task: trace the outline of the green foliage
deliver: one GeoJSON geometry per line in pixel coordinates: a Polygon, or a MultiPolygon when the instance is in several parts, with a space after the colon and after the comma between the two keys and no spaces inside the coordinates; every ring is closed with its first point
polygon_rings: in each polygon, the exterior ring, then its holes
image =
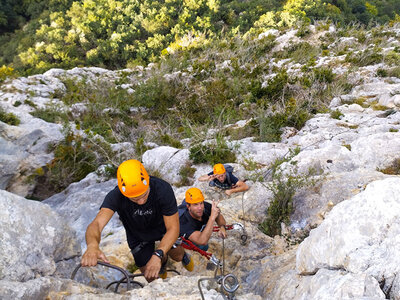
{"type": "Polygon", "coordinates": [[[315,180],[310,177],[314,174],[311,170],[305,175],[298,175],[296,166],[296,161],[291,160],[299,153],[299,149],[291,150],[288,156],[274,162],[271,168],[272,172],[272,182],[266,186],[273,193],[273,198],[266,212],[267,216],[263,222],[259,224],[259,229],[264,233],[270,236],[273,236],[281,234],[281,223],[289,224],[290,216],[293,211],[293,198],[297,191],[303,187],[315,184],[315,180]],[[291,175],[284,175],[280,167],[283,162],[290,162],[293,168],[291,175]]]}
{"type": "Polygon", "coordinates": [[[320,68],[314,68],[313,70],[314,79],[320,82],[332,83],[335,78],[335,75],[331,69],[322,67],[320,68]]]}
{"type": "Polygon", "coordinates": [[[91,172],[95,171],[102,160],[97,157],[96,156],[91,148],[91,145],[81,136],[73,133],[70,128],[65,127],[64,131],[65,139],[55,146],[53,150],[54,154],[54,159],[46,165],[47,172],[37,180],[47,187],[49,191],[58,192],[62,191],[72,183],[79,181],[91,172]]]}
{"type": "Polygon", "coordinates": [[[282,69],[272,78],[268,80],[268,81],[264,88],[263,85],[259,80],[252,80],[249,86],[249,90],[253,97],[253,102],[257,102],[266,106],[267,103],[272,102],[280,98],[285,97],[285,92],[288,82],[289,78],[285,69],[282,69]],[[256,101],[260,99],[263,101],[256,101]]]}
{"type": "Polygon", "coordinates": [[[330,117],[334,119],[338,119],[338,120],[343,116],[344,116],[337,108],[336,110],[332,110],[330,114],[330,117]]]}
{"type": "Polygon", "coordinates": [[[52,107],[48,106],[50,107],[36,109],[35,111],[31,112],[31,115],[35,117],[40,118],[48,122],[61,124],[68,120],[68,115],[64,112],[55,108],[56,107],[52,107]]]}
{"type": "Polygon", "coordinates": [[[45,108],[37,109],[32,114],[49,122],[59,123],[63,123],[67,120],[75,123],[82,130],[103,136],[109,142],[114,143],[121,139],[130,135],[131,131],[130,129],[137,126],[137,120],[131,117],[130,112],[131,103],[133,102],[132,95],[122,88],[116,87],[113,83],[106,81],[100,81],[88,84],[85,80],[77,81],[70,79],[64,79],[66,90],[63,94],[57,95],[67,106],[78,103],[82,104],[75,114],[65,112],[65,109],[51,104],[45,108]],[[126,126],[120,127],[121,122],[126,126]]]}
{"type": "Polygon", "coordinates": [[[178,83],[176,82],[170,82],[162,77],[158,77],[154,76],[145,82],[136,86],[135,91],[133,95],[133,103],[135,106],[144,107],[150,109],[149,115],[152,117],[159,117],[165,114],[165,111],[171,107],[176,102],[176,98],[178,83]]]}
{"type": "Polygon", "coordinates": [[[400,78],[400,66],[392,68],[391,68],[387,70],[385,71],[387,71],[386,75],[388,76],[386,77],[395,77],[400,78]]]}
{"type": "Polygon", "coordinates": [[[281,128],[287,126],[294,127],[298,130],[302,128],[307,120],[310,119],[311,115],[306,109],[298,105],[297,101],[293,98],[290,98],[286,103],[284,112],[277,112],[273,114],[267,115],[262,115],[257,119],[259,126],[259,136],[258,140],[264,142],[279,142],[281,139],[281,135],[282,133],[281,128]]]}
{"type": "Polygon", "coordinates": [[[9,113],[5,112],[0,106],[0,121],[10,125],[12,125],[16,126],[20,124],[20,121],[18,117],[12,113],[9,113]]]}
{"type": "Polygon", "coordinates": [[[217,163],[224,162],[236,162],[236,156],[234,152],[228,146],[224,139],[218,139],[214,142],[203,144],[198,144],[194,146],[189,149],[190,152],[189,157],[193,162],[195,164],[204,163],[208,163],[213,165],[217,163]]]}
{"type": "Polygon", "coordinates": [[[7,78],[16,76],[13,68],[3,65],[0,69],[0,83],[4,81],[7,78]]]}
{"type": "Polygon", "coordinates": [[[174,138],[167,134],[164,134],[160,136],[160,139],[163,144],[169,145],[175,148],[182,149],[183,147],[182,143],[178,140],[174,139],[174,138]]]}
{"type": "MultiPolygon", "coordinates": [[[[181,1],[177,0],[161,1],[145,0],[141,1],[123,0],[106,0],[58,1],[4,0],[0,5],[0,33],[6,33],[0,39],[0,63],[10,64],[28,74],[42,72],[52,67],[71,68],[77,66],[98,66],[114,69],[157,61],[162,57],[178,52],[200,47],[212,40],[248,32],[252,37],[270,28],[286,28],[294,26],[299,28],[297,35],[305,38],[308,33],[308,24],[317,20],[331,19],[338,24],[348,24],[354,22],[369,24],[375,22],[384,23],[396,18],[395,12],[400,11],[399,0],[359,0],[355,1],[341,0],[298,0],[282,1],[278,0],[228,1],[181,1]]],[[[297,59],[308,60],[299,53],[297,59]]]]}
{"type": "Polygon", "coordinates": [[[141,157],[145,151],[146,152],[150,148],[146,146],[143,137],[138,137],[135,144],[135,153],[139,156],[141,157]]]}
{"type": "Polygon", "coordinates": [[[380,52],[379,54],[379,49],[374,48],[372,49],[368,49],[354,53],[349,53],[346,57],[345,61],[348,62],[352,63],[357,66],[361,67],[379,63],[383,62],[384,57],[380,52]]]}
{"type": "Polygon", "coordinates": [[[181,167],[181,168],[179,171],[179,175],[181,176],[181,180],[177,185],[178,187],[183,186],[191,186],[193,183],[193,176],[196,170],[196,169],[192,167],[190,163],[188,163],[181,167]]]}

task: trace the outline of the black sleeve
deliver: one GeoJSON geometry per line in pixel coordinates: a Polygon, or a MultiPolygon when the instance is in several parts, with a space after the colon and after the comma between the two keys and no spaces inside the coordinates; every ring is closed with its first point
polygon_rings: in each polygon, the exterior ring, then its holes
{"type": "Polygon", "coordinates": [[[210,172],[206,175],[210,175],[209,176],[214,174],[213,171],[210,172]]]}
{"type": "Polygon", "coordinates": [[[160,197],[161,209],[161,213],[162,215],[169,216],[173,215],[178,212],[177,203],[173,190],[170,184],[164,181],[163,183],[162,192],[159,197],[160,197]]]}
{"type": "Polygon", "coordinates": [[[116,187],[107,194],[100,208],[108,208],[114,211],[114,212],[118,211],[119,207],[120,201],[118,201],[121,195],[117,185],[116,187]]]}

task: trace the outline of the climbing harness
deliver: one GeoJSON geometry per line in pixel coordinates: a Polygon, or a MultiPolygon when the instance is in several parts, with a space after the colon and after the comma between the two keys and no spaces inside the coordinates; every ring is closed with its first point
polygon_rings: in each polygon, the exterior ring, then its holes
{"type": "MultiPolygon", "coordinates": [[[[116,285],[114,291],[116,293],[118,293],[119,286],[122,284],[126,284],[126,290],[130,290],[132,285],[136,285],[142,288],[145,286],[143,284],[135,280],[133,280],[137,277],[145,276],[144,275],[144,273],[132,274],[128,271],[124,269],[114,265],[100,261],[98,261],[97,264],[100,265],[113,269],[120,271],[124,276],[119,280],[114,281],[110,283],[106,286],[106,289],[108,289],[115,284],[116,285]]],[[[82,267],[80,263],[74,270],[71,276],[71,280],[73,280],[78,270],[82,267]]],[[[177,271],[172,269],[169,269],[165,271],[168,272],[173,272],[179,275],[181,274],[177,271]]]]}

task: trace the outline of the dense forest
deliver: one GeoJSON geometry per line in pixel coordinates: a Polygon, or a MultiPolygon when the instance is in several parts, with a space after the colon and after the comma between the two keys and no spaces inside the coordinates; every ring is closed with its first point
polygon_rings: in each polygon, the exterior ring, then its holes
{"type": "Polygon", "coordinates": [[[12,68],[23,74],[39,73],[54,67],[67,68],[78,66],[97,66],[113,69],[119,69],[156,61],[175,52],[196,49],[206,46],[214,40],[242,35],[249,39],[270,28],[280,29],[292,26],[300,27],[321,19],[329,20],[338,26],[356,23],[366,27],[400,18],[400,1],[396,0],[239,0],[234,1],[218,0],[165,0],[161,1],[145,0],[83,0],[79,1],[67,0],[2,0],[0,4],[0,63],[4,72],[12,68]]]}

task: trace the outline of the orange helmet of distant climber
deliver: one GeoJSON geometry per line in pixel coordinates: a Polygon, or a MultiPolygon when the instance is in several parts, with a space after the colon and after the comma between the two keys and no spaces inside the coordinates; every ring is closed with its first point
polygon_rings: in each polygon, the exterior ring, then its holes
{"type": "Polygon", "coordinates": [[[123,161],[118,168],[117,173],[118,186],[122,194],[127,197],[138,197],[144,194],[148,190],[149,186],[149,176],[142,163],[137,160],[132,160],[123,161]]]}
{"type": "Polygon", "coordinates": [[[186,203],[193,204],[198,203],[204,201],[204,197],[200,189],[193,187],[194,188],[190,188],[186,191],[185,198],[186,203]]]}
{"type": "Polygon", "coordinates": [[[215,164],[213,168],[213,173],[216,175],[224,174],[226,172],[225,168],[223,164],[215,164]]]}

